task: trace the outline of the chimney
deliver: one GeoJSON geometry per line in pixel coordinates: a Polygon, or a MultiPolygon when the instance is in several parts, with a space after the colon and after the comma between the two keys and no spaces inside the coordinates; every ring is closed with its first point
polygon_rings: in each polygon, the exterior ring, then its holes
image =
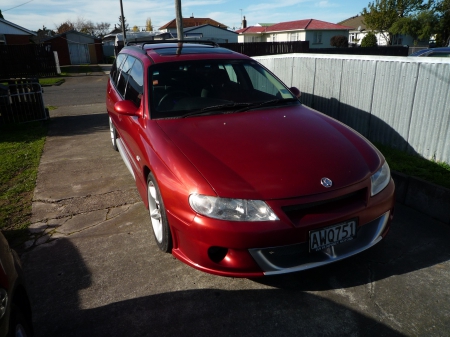
{"type": "Polygon", "coordinates": [[[242,22],[242,28],[247,28],[247,22],[245,17],[244,15],[242,22]]]}

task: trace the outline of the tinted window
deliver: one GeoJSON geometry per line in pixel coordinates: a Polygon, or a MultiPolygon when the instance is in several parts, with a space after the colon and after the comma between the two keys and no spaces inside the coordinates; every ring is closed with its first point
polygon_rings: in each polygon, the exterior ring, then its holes
{"type": "Polygon", "coordinates": [[[143,69],[142,63],[140,61],[136,60],[133,65],[129,73],[129,78],[126,86],[125,97],[126,100],[131,100],[136,106],[140,106],[142,96],[143,92],[143,82],[144,78],[143,69]]]}
{"type": "Polygon", "coordinates": [[[115,84],[117,83],[117,79],[119,72],[120,67],[124,60],[125,60],[126,56],[125,54],[119,54],[116,59],[113,65],[110,73],[111,81],[115,84]]]}
{"type": "Polygon", "coordinates": [[[129,73],[136,59],[130,56],[127,56],[127,57],[123,63],[122,63],[119,75],[117,82],[117,89],[120,94],[124,97],[125,97],[125,91],[129,76],[129,73]]]}

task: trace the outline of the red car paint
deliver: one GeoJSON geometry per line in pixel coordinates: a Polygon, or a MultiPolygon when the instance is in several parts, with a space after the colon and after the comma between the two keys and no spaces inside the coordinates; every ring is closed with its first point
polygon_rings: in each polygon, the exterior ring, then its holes
{"type": "MultiPolygon", "coordinates": [[[[135,178],[137,187],[147,208],[147,175],[152,172],[157,181],[165,207],[173,243],[172,254],[182,261],[202,271],[224,276],[251,277],[302,270],[322,259],[324,264],[336,260],[327,253],[323,257],[305,250],[311,230],[328,227],[352,219],[357,219],[359,235],[349,243],[333,246],[332,251],[342,249],[339,256],[346,257],[370,247],[386,235],[392,218],[394,203],[394,184],[391,178],[381,193],[371,196],[371,177],[384,163],[384,158],[366,139],[342,123],[300,104],[263,107],[240,112],[178,118],[154,118],[156,103],[152,102],[156,88],[163,80],[154,80],[160,75],[157,66],[167,63],[185,64],[181,62],[202,60],[206,64],[215,60],[251,60],[245,56],[228,51],[211,53],[212,48],[199,45],[183,44],[181,55],[163,54],[162,49],[179,47],[178,43],[126,47],[121,53],[135,57],[143,67],[143,89],[139,105],[133,107],[118,91],[119,84],[114,84],[113,72],[107,88],[107,109],[135,178]],[[275,221],[241,222],[215,219],[199,214],[191,208],[188,197],[192,194],[265,201],[280,219],[275,221]],[[258,257],[271,252],[284,254],[292,244],[293,250],[292,257],[299,256],[306,261],[301,267],[263,257],[263,263],[258,257]],[[359,247],[337,248],[354,244],[368,235],[369,225],[379,230],[374,238],[359,247]],[[333,184],[329,189],[320,184],[323,177],[331,178],[333,184]],[[214,254],[215,248],[223,254],[216,258],[214,254]],[[189,47],[197,49],[187,53],[189,47]]],[[[196,82],[187,84],[194,89],[196,82]]]]}

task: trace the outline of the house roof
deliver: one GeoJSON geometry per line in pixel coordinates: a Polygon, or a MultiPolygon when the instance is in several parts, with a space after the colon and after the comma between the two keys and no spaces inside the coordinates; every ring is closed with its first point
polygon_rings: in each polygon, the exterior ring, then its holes
{"type": "Polygon", "coordinates": [[[30,35],[37,36],[37,34],[36,33],[29,30],[4,19],[0,18],[0,32],[1,34],[22,35],[30,35]]]}
{"type": "Polygon", "coordinates": [[[52,40],[70,33],[70,34],[74,34],[79,35],[90,38],[94,40],[100,40],[100,39],[94,36],[82,33],[77,31],[73,29],[72,30],[66,31],[66,32],[55,35],[45,40],[45,42],[52,40]]]}
{"type": "Polygon", "coordinates": [[[252,26],[245,28],[234,31],[239,34],[253,34],[264,33],[267,29],[267,27],[259,26],[252,26]]]}
{"type": "MultiPolygon", "coordinates": [[[[183,28],[186,28],[198,26],[209,24],[213,26],[217,26],[223,28],[227,28],[227,26],[212,19],[208,18],[197,18],[192,17],[188,18],[183,18],[182,20],[183,24],[183,28]]],[[[161,30],[169,28],[176,28],[176,21],[177,20],[173,19],[158,29],[161,30]]]]}
{"type": "Polygon", "coordinates": [[[304,19],[306,20],[301,20],[285,22],[278,23],[271,26],[267,28],[267,32],[289,31],[294,30],[348,30],[352,29],[352,27],[340,25],[335,24],[323,21],[312,19],[304,19]]]}
{"type": "Polygon", "coordinates": [[[352,30],[353,28],[349,26],[340,25],[323,21],[312,19],[301,20],[277,23],[267,27],[253,26],[235,31],[241,34],[247,34],[266,33],[286,31],[307,30],[352,30]]]}
{"type": "Polygon", "coordinates": [[[191,27],[183,29],[184,32],[193,32],[195,30],[207,27],[208,26],[212,27],[213,28],[223,30],[231,33],[238,34],[235,32],[222,27],[214,26],[210,24],[204,24],[199,26],[191,27]]]}
{"type": "Polygon", "coordinates": [[[364,19],[364,16],[360,15],[357,15],[352,17],[338,23],[339,25],[343,25],[353,27],[354,30],[357,30],[359,26],[360,28],[361,26],[361,30],[365,30],[367,29],[365,24],[363,23],[364,19]]]}

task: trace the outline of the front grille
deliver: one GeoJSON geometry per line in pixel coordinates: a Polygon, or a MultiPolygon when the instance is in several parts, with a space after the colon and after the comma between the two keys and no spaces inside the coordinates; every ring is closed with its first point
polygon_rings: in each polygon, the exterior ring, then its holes
{"type": "Polygon", "coordinates": [[[308,203],[285,206],[282,206],[282,209],[292,222],[296,225],[303,225],[315,223],[324,220],[324,216],[328,217],[331,214],[352,213],[362,209],[366,206],[367,193],[367,189],[365,188],[340,197],[308,203]]]}

